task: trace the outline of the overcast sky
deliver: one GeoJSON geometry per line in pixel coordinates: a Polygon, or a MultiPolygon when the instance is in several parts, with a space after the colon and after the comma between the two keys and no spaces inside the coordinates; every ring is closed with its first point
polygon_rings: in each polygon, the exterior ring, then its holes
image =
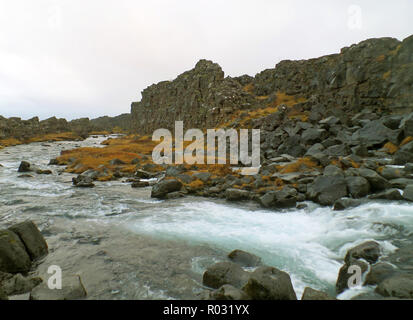
{"type": "Polygon", "coordinates": [[[140,92],[149,85],[165,80],[172,80],[179,74],[192,68],[199,59],[205,58],[219,63],[227,75],[236,76],[244,74],[253,75],[285,59],[303,59],[339,52],[340,48],[373,37],[394,37],[401,40],[413,33],[413,0],[378,1],[374,0],[311,0],[147,0],[0,0],[0,116],[18,116],[26,119],[36,115],[43,119],[54,115],[71,119],[85,116],[94,117],[129,112],[131,102],[140,100],[140,92]]]}

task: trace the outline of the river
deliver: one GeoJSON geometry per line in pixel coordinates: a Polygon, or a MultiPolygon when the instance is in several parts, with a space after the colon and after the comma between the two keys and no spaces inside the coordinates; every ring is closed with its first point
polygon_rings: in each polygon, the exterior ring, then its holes
{"type": "MultiPolygon", "coordinates": [[[[105,137],[90,137],[82,142],[65,142],[35,143],[6,148],[0,151],[0,228],[6,227],[26,219],[32,219],[43,232],[49,245],[50,255],[39,263],[39,273],[45,276],[49,264],[59,264],[65,272],[80,274],[87,290],[89,299],[194,299],[203,289],[201,284],[202,274],[209,265],[225,259],[225,255],[235,249],[242,249],[260,256],[266,264],[282,269],[290,274],[298,298],[307,285],[334,294],[337,276],[347,249],[367,240],[375,240],[383,246],[385,256],[395,251],[398,247],[412,243],[413,225],[413,205],[405,202],[370,202],[354,209],[338,212],[309,203],[307,209],[277,211],[265,210],[250,202],[234,204],[225,201],[191,197],[165,201],[150,199],[150,188],[132,189],[130,185],[121,181],[109,182],[97,182],[95,189],[75,189],[70,181],[73,175],[63,172],[64,167],[48,166],[49,160],[58,156],[62,150],[88,146],[99,147],[105,137]],[[31,178],[20,178],[17,169],[22,159],[53,171],[53,175],[35,175],[31,178]]],[[[373,295],[373,287],[352,289],[340,295],[339,299],[348,299],[362,292],[373,295]]]]}

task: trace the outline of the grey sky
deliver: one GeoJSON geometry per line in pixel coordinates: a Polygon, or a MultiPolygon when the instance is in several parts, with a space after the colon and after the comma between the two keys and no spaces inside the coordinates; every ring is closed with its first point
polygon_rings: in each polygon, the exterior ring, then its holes
{"type": "Polygon", "coordinates": [[[54,115],[70,119],[85,116],[92,117],[129,112],[131,102],[140,99],[140,92],[149,85],[165,80],[171,80],[181,73],[192,68],[199,59],[204,58],[212,60],[220,64],[227,75],[235,76],[245,74],[253,75],[267,68],[272,68],[279,60],[311,58],[337,52],[340,48],[369,38],[390,36],[401,39],[413,34],[413,0],[378,1],[370,0],[311,0],[247,0],[154,0],[148,1],[126,0],[0,0],[0,115],[27,118],[37,115],[42,119],[54,115]],[[358,5],[362,11],[362,27],[358,28],[357,10],[352,12],[351,5],[358,5]]]}

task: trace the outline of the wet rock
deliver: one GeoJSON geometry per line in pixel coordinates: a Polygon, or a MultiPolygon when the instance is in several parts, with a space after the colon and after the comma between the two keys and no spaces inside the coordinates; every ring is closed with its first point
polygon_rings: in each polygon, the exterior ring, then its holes
{"type": "Polygon", "coordinates": [[[281,191],[272,191],[268,192],[263,196],[259,200],[262,206],[269,208],[291,208],[296,206],[298,193],[296,189],[288,187],[284,187],[281,191]]]}
{"type": "Polygon", "coordinates": [[[95,186],[93,182],[93,179],[87,176],[79,175],[76,177],[72,178],[73,185],[76,187],[83,188],[91,188],[95,186]]]}
{"type": "Polygon", "coordinates": [[[171,179],[167,180],[162,180],[158,182],[153,186],[151,194],[151,197],[154,198],[164,199],[168,193],[177,192],[175,191],[180,191],[182,187],[183,186],[181,182],[175,179],[171,179]]]}
{"type": "Polygon", "coordinates": [[[36,260],[43,257],[48,254],[48,246],[44,238],[35,224],[31,221],[27,221],[14,225],[9,229],[17,234],[24,245],[26,250],[29,255],[31,260],[36,260]]]}
{"type": "Polygon", "coordinates": [[[387,200],[391,200],[395,201],[402,200],[404,199],[402,195],[398,189],[389,189],[387,190],[377,194],[371,195],[370,194],[369,199],[377,200],[378,199],[387,200]]]}
{"type": "Polygon", "coordinates": [[[413,113],[411,113],[404,118],[401,124],[401,127],[404,133],[405,138],[406,137],[413,136],[413,113]]]}
{"type": "Polygon", "coordinates": [[[198,179],[205,183],[209,180],[212,175],[211,173],[207,172],[197,172],[193,174],[193,177],[196,179],[198,179]]]}
{"type": "Polygon", "coordinates": [[[205,272],[203,276],[203,285],[212,288],[217,289],[224,285],[231,285],[237,288],[242,288],[248,280],[248,273],[243,270],[238,264],[231,262],[221,262],[223,263],[218,263],[208,268],[205,272]]]}
{"type": "Polygon", "coordinates": [[[137,170],[135,173],[135,177],[142,179],[149,179],[153,178],[157,176],[157,174],[153,173],[143,170],[137,170]]]}
{"type": "Polygon", "coordinates": [[[170,200],[175,199],[181,198],[185,196],[182,192],[171,192],[166,195],[166,199],[170,200]]]}
{"type": "Polygon", "coordinates": [[[408,173],[413,174],[413,163],[407,163],[406,165],[405,163],[404,172],[408,173]]]}
{"type": "Polygon", "coordinates": [[[31,172],[32,170],[31,165],[30,163],[26,161],[22,161],[19,166],[18,171],[19,172],[23,173],[26,172],[31,172]]]}
{"type": "Polygon", "coordinates": [[[225,191],[225,198],[229,201],[235,201],[244,200],[248,200],[250,195],[250,192],[245,190],[235,189],[230,188],[225,191]]]}
{"type": "Polygon", "coordinates": [[[0,230],[0,271],[11,273],[18,273],[20,272],[25,273],[29,271],[31,266],[31,260],[27,252],[23,243],[20,239],[19,236],[10,230],[0,230]]]}
{"type": "Polygon", "coordinates": [[[350,279],[354,274],[355,273],[350,273],[351,269],[349,270],[350,267],[354,266],[358,266],[363,274],[364,273],[368,270],[368,264],[360,260],[353,260],[348,263],[344,264],[339,271],[338,277],[336,283],[336,292],[339,294],[343,292],[349,288],[348,283],[350,279]]]}
{"type": "Polygon", "coordinates": [[[376,263],[381,255],[381,251],[380,246],[377,242],[373,241],[370,241],[363,243],[349,250],[348,251],[345,257],[345,260],[346,264],[350,264],[352,260],[363,259],[367,261],[372,264],[376,263]]]}
{"type": "Polygon", "coordinates": [[[53,173],[51,172],[53,171],[49,170],[36,169],[35,172],[40,175],[49,175],[53,173]]]}
{"type": "Polygon", "coordinates": [[[53,159],[51,159],[48,164],[49,165],[59,165],[59,163],[57,159],[55,158],[53,159]]]}
{"type": "Polygon", "coordinates": [[[272,267],[260,267],[251,274],[247,282],[243,288],[243,291],[254,300],[297,300],[297,299],[290,277],[287,273],[272,267]]]}
{"type": "Polygon", "coordinates": [[[381,170],[380,175],[383,177],[388,180],[398,179],[399,178],[403,178],[404,176],[404,174],[403,169],[396,168],[390,167],[385,167],[381,170]]]}
{"type": "Polygon", "coordinates": [[[373,265],[372,265],[370,270],[366,277],[365,284],[366,285],[377,285],[394,274],[396,271],[395,266],[394,268],[391,264],[385,263],[377,263],[373,265]]]}
{"type": "Polygon", "coordinates": [[[227,300],[240,301],[245,300],[249,300],[249,298],[246,293],[241,290],[230,285],[223,285],[223,286],[216,290],[210,293],[209,300],[220,300],[222,301],[227,300]]]}
{"type": "Polygon", "coordinates": [[[413,157],[413,141],[410,142],[403,146],[395,153],[394,158],[394,164],[401,165],[403,165],[412,161],[413,157]]]}
{"type": "Polygon", "coordinates": [[[370,192],[370,184],[367,179],[357,176],[349,176],[345,178],[350,195],[354,198],[361,198],[367,196],[370,192]]]}
{"type": "Polygon", "coordinates": [[[339,199],[347,196],[347,185],[346,181],[344,177],[338,176],[322,176],[315,179],[313,184],[309,185],[307,190],[307,194],[308,198],[313,200],[318,203],[322,205],[333,205],[335,201],[339,199]]]}
{"type": "Polygon", "coordinates": [[[340,211],[356,207],[362,204],[362,201],[357,199],[345,198],[343,198],[338,200],[334,203],[333,210],[336,211],[340,211]]]}
{"type": "Polygon", "coordinates": [[[375,291],[379,294],[385,297],[391,297],[403,299],[413,299],[413,274],[397,274],[388,278],[387,278],[380,283],[377,287],[375,291]]]}
{"type": "Polygon", "coordinates": [[[24,294],[29,292],[38,285],[42,283],[42,279],[38,277],[23,277],[20,273],[15,275],[5,280],[1,281],[1,286],[6,295],[9,296],[24,294]]]}
{"type": "Polygon", "coordinates": [[[136,181],[132,183],[131,187],[134,188],[142,188],[150,186],[150,183],[146,181],[136,181]]]}
{"type": "Polygon", "coordinates": [[[321,291],[316,290],[309,287],[306,287],[303,293],[301,300],[310,300],[314,301],[325,300],[337,300],[333,297],[332,297],[326,293],[321,291]]]}
{"type": "Polygon", "coordinates": [[[114,159],[110,161],[109,164],[109,165],[114,166],[120,165],[124,165],[127,164],[123,161],[119,159],[114,159]]]}
{"type": "Polygon", "coordinates": [[[409,201],[413,201],[413,184],[406,186],[405,191],[404,189],[403,197],[404,199],[409,201]]]}
{"type": "Polygon", "coordinates": [[[363,168],[359,168],[358,171],[359,175],[365,178],[369,181],[372,191],[379,191],[384,190],[390,188],[391,184],[386,179],[381,176],[376,172],[370,169],[363,168]]]}
{"type": "Polygon", "coordinates": [[[229,259],[233,262],[238,264],[243,267],[256,267],[262,265],[262,263],[261,258],[253,254],[240,250],[233,250],[228,256],[229,259]]]}
{"type": "Polygon", "coordinates": [[[87,293],[85,288],[82,283],[80,276],[66,275],[62,277],[62,289],[57,290],[55,289],[49,289],[46,283],[43,283],[33,289],[30,296],[30,300],[78,300],[86,297],[87,293]]]}

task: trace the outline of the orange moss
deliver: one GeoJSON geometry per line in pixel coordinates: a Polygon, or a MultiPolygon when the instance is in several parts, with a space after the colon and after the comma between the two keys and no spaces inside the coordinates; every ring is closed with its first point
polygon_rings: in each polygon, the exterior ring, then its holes
{"type": "Polygon", "coordinates": [[[389,71],[383,74],[383,79],[386,80],[391,76],[391,72],[389,69],[389,71]]]}
{"type": "Polygon", "coordinates": [[[243,90],[248,93],[252,94],[254,89],[254,87],[253,83],[250,83],[243,87],[243,90]]]}
{"type": "Polygon", "coordinates": [[[401,147],[407,144],[412,141],[413,141],[413,137],[409,136],[410,137],[406,137],[402,142],[400,145],[400,147],[401,147]]]}
{"type": "Polygon", "coordinates": [[[282,166],[278,166],[276,167],[279,172],[284,174],[289,173],[301,172],[306,171],[311,171],[316,168],[319,168],[316,162],[312,160],[309,158],[301,158],[296,161],[296,162],[282,166]]]}
{"type": "Polygon", "coordinates": [[[376,58],[377,63],[378,62],[383,62],[385,60],[386,56],[383,54],[379,56],[376,58]]]}
{"type": "Polygon", "coordinates": [[[399,148],[394,144],[390,142],[386,143],[383,147],[383,150],[389,154],[393,155],[394,154],[398,151],[399,148]]]}
{"type": "Polygon", "coordinates": [[[203,187],[204,185],[204,184],[201,180],[197,179],[186,185],[187,186],[192,189],[199,189],[203,187]]]}
{"type": "Polygon", "coordinates": [[[9,139],[4,139],[0,140],[0,144],[2,147],[6,147],[18,145],[23,144],[23,142],[17,139],[13,138],[7,138],[9,139]]]}

